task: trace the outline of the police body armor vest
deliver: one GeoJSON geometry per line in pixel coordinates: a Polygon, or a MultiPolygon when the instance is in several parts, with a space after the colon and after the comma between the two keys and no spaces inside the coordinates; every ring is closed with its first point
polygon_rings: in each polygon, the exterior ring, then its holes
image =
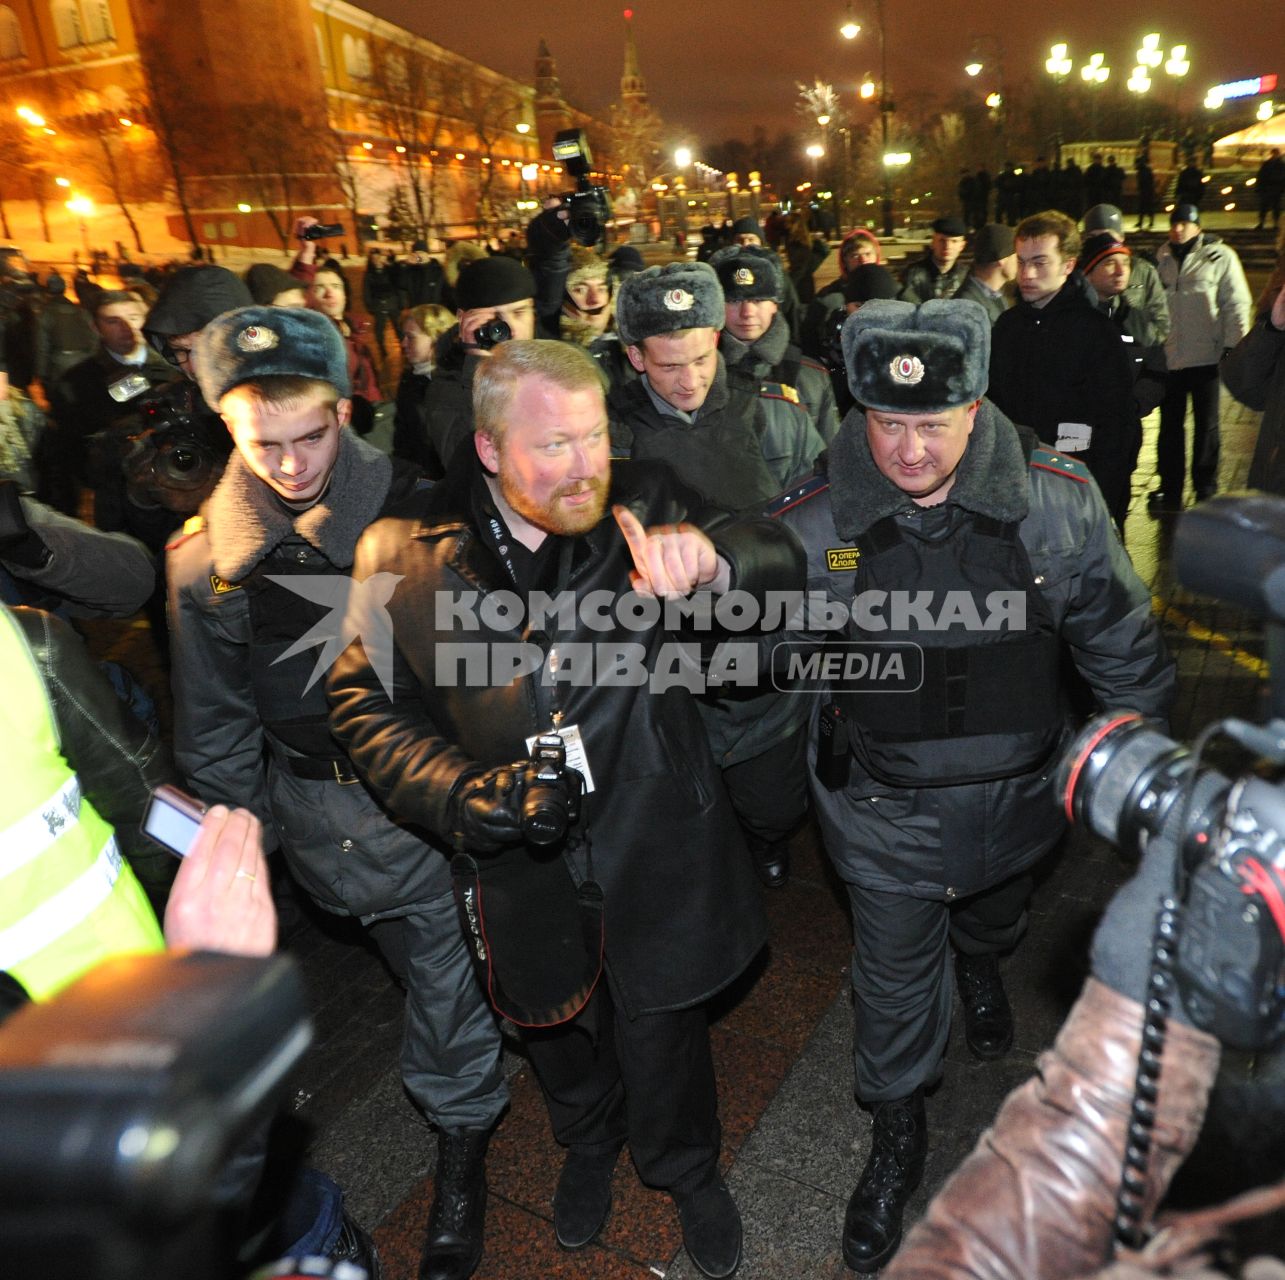
{"type": "Polygon", "coordinates": [[[5,698],[0,701],[0,732],[13,748],[0,775],[0,970],[14,977],[34,1000],[45,1000],[108,957],[133,952],[154,952],[164,948],[161,931],[140,885],[118,851],[112,828],[82,796],[79,781],[61,753],[56,722],[43,680],[23,635],[8,612],[0,609],[0,668],[6,672],[5,698]]]}
{"type": "Polygon", "coordinates": [[[860,640],[913,643],[923,650],[923,680],[916,692],[868,692],[840,694],[836,699],[847,718],[853,752],[873,777],[894,787],[955,785],[1014,776],[1035,770],[1048,760],[1060,742],[1064,719],[1059,682],[1060,643],[1049,608],[1037,586],[1016,524],[969,514],[969,526],[932,542],[905,536],[892,516],[878,522],[859,539],[858,593],[883,591],[928,604],[925,616],[941,626],[917,627],[915,608],[899,611],[886,604],[879,615],[891,624],[884,630],[856,630],[850,633],[860,640]]]}
{"type": "Polygon", "coordinates": [[[291,559],[276,557],[272,563],[255,569],[244,582],[251,625],[250,673],[256,708],[266,731],[292,752],[318,760],[346,758],[344,751],[330,733],[324,675],[307,687],[321,650],[313,645],[285,658],[287,651],[331,610],[308,599],[271,578],[292,576],[292,569],[305,576],[317,574],[317,565],[298,565],[291,559]]]}

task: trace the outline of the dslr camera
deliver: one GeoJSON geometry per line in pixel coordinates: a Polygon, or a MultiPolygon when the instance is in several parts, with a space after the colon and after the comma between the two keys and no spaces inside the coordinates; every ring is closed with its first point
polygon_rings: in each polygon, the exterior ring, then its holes
{"type": "Polygon", "coordinates": [[[562,842],[571,828],[579,821],[583,783],[581,772],[566,765],[566,747],[560,734],[551,733],[541,735],[535,740],[526,769],[521,816],[521,831],[526,842],[539,847],[551,846],[562,842]]]}
{"type": "Polygon", "coordinates": [[[612,205],[607,187],[592,183],[589,178],[592,167],[592,154],[584,131],[577,129],[567,129],[556,133],[552,148],[553,155],[576,180],[576,190],[563,196],[563,200],[569,212],[568,223],[571,236],[579,243],[586,246],[596,245],[604,238],[606,225],[612,217],[612,205]]]}
{"type": "Polygon", "coordinates": [[[140,507],[163,507],[180,514],[193,515],[220,477],[229,452],[225,431],[221,440],[208,415],[196,413],[190,403],[191,390],[187,383],[170,384],[137,401],[133,412],[90,438],[90,473],[94,487],[108,487],[114,474],[123,476],[129,499],[140,507]]]}
{"type": "MultiPolygon", "coordinates": [[[[1105,713],[1090,721],[1077,736],[1059,767],[1057,791],[1069,819],[1126,852],[1137,853],[1152,841],[1164,841],[1175,851],[1176,882],[1161,918],[1152,964],[1169,971],[1191,1022],[1233,1048],[1261,1051],[1285,1035],[1285,787],[1254,770],[1233,779],[1199,765],[1203,742],[1219,732],[1278,769],[1285,764],[1285,681],[1273,670],[1270,720],[1264,727],[1229,717],[1205,729],[1195,750],[1174,742],[1158,725],[1133,713],[1105,713]]],[[[1262,494],[1217,497],[1186,513],[1178,524],[1173,559],[1179,580],[1189,588],[1266,615],[1268,653],[1280,654],[1285,632],[1285,501],[1262,494]]]]}

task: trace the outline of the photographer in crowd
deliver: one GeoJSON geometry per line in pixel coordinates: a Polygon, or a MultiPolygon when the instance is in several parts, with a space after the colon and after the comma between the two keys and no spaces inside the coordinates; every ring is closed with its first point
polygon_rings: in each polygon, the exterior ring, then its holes
{"type": "Polygon", "coordinates": [[[498,344],[512,339],[525,340],[536,337],[536,283],[530,271],[506,255],[468,260],[461,266],[455,289],[457,325],[438,342],[438,368],[426,398],[428,444],[433,463],[427,470],[434,479],[448,470],[455,454],[473,437],[473,384],[476,373],[498,344]]]}
{"type": "MultiPolygon", "coordinates": [[[[366,780],[399,819],[426,831],[441,849],[452,848],[464,911],[482,910],[475,961],[487,969],[493,1000],[518,1023],[566,1158],[553,1201],[554,1229],[563,1248],[582,1249],[598,1236],[610,1211],[613,1168],[626,1141],[642,1181],[674,1197],[689,1257],[707,1277],[731,1276],[741,1256],[740,1216],[719,1171],[721,1138],[705,1003],[742,973],[765,939],[762,904],[688,686],[649,687],[668,651],[660,616],[630,621],[593,603],[737,588],[756,595],[797,586],[803,576],[796,549],[770,521],[720,521],[668,468],[649,462],[612,462],[602,382],[590,357],[568,343],[506,342],[478,366],[473,389],[477,429],[472,453],[459,450],[442,482],[363,534],[353,572],[403,575],[384,620],[355,600],[345,624],[354,635],[389,637],[382,647],[353,643],[338,660],[329,682],[333,729],[366,780]],[[623,644],[639,652],[641,679],[596,681],[563,666],[563,655],[617,653],[623,644]],[[574,606],[538,631],[491,613],[514,594],[521,601],[549,592],[574,606]],[[488,668],[520,641],[541,664],[521,675],[438,661],[460,647],[488,668]],[[470,617],[480,587],[479,626],[470,617]]],[[[472,1173],[478,1199],[486,1197],[480,1149],[472,1173]]]]}
{"type": "Polygon", "coordinates": [[[813,730],[813,798],[827,852],[846,886],[852,915],[857,1097],[873,1114],[870,1154],[844,1216],[843,1255],[862,1274],[880,1269],[899,1245],[903,1210],[923,1171],[928,1144],[923,1094],[940,1080],[951,1019],[951,972],[959,985],[967,1048],[983,1062],[1004,1056],[1015,1034],[998,962],[1024,935],[1035,866],[1059,841],[1051,784],[1069,716],[1059,674],[1064,646],[1101,705],[1165,715],[1175,675],[1150,608],[1149,594],[1129,565],[1095,483],[1079,464],[1043,448],[986,400],[991,323],[974,302],[935,299],[922,305],[870,301],[848,320],[842,335],[850,385],[857,402],[827,454],[827,472],[774,505],[808,551],[809,587],[840,607],[837,630],[806,619],[806,630],[786,633],[806,650],[838,640],[902,653],[906,665],[872,686],[833,684],[813,730]],[[1004,599],[1015,606],[1006,618],[993,613],[1004,599]]]}
{"type": "Polygon", "coordinates": [[[76,514],[81,487],[91,483],[87,467],[88,437],[107,428],[131,408],[111,392],[134,374],[144,379],[144,389],[174,381],[176,370],[146,343],[142,332],[148,309],[135,293],[119,290],[103,290],[96,295],[90,314],[99,345],[95,353],[72,365],[46,387],[51,417],[39,449],[41,467],[40,494],[45,501],[68,514],[76,514]]]}
{"type": "Polygon", "coordinates": [[[202,799],[247,807],[264,822],[270,848],[279,844],[296,880],[323,910],[359,918],[407,992],[402,1070],[407,1092],[439,1130],[439,1171],[421,1272],[426,1280],[455,1280],[473,1243],[461,1237],[464,1168],[507,1104],[497,1028],[472,973],[457,922],[446,861],[414,831],[393,821],[360,783],[346,754],[329,732],[324,690],[311,648],[315,628],[340,616],[349,593],[378,589],[348,576],[361,530],[415,491],[417,471],[384,455],[351,431],[347,359],[339,334],[327,318],[312,310],[250,307],[223,314],[200,337],[197,365],[203,393],[221,414],[236,449],[202,513],[168,549],[177,761],[202,799]]]}

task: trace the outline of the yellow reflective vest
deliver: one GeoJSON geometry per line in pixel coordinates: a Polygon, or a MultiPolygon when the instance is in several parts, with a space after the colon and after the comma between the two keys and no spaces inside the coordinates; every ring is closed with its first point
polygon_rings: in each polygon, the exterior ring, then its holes
{"type": "Polygon", "coordinates": [[[35,1001],[45,1000],[110,955],[164,949],[162,934],[141,886],[118,850],[111,827],[82,796],[79,781],[61,753],[56,718],[37,662],[10,612],[0,608],[0,669],[4,674],[4,696],[0,700],[0,740],[7,745],[5,764],[0,771],[0,970],[12,975],[35,1001]]]}

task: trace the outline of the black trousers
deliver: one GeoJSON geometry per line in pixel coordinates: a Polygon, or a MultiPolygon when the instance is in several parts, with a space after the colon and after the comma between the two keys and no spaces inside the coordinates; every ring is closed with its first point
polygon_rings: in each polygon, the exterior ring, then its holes
{"type": "Polygon", "coordinates": [[[807,776],[806,755],[807,727],[806,722],[787,737],[752,759],[723,768],[722,775],[737,816],[748,834],[770,844],[786,838],[801,823],[807,811],[807,776]]]}
{"type": "Polygon", "coordinates": [[[1025,930],[1028,902],[1035,883],[1032,874],[1023,872],[977,894],[952,903],[868,889],[847,883],[853,922],[852,982],[856,1020],[855,1051],[856,1093],[860,1101],[870,1104],[906,1097],[919,1087],[933,1084],[940,1075],[950,1028],[953,999],[951,982],[952,950],[971,956],[1000,953],[1014,948],[1025,930]]]}
{"type": "Polygon", "coordinates": [[[1186,470],[1185,422],[1187,398],[1191,399],[1193,421],[1191,475],[1193,487],[1198,498],[1210,496],[1216,491],[1220,450],[1219,411],[1220,384],[1217,364],[1172,370],[1168,374],[1168,390],[1160,408],[1160,421],[1157,445],[1157,465],[1161,492],[1176,500],[1183,495],[1186,470]]]}
{"type": "Polygon", "coordinates": [[[642,1182],[681,1195],[696,1189],[716,1171],[722,1137],[705,1007],[642,1016],[630,1021],[613,1000],[605,973],[587,1007],[575,1021],[556,1028],[523,1031],[523,1038],[545,1098],[554,1134],[560,1144],[589,1156],[619,1151],[627,1140],[642,1182]]]}

